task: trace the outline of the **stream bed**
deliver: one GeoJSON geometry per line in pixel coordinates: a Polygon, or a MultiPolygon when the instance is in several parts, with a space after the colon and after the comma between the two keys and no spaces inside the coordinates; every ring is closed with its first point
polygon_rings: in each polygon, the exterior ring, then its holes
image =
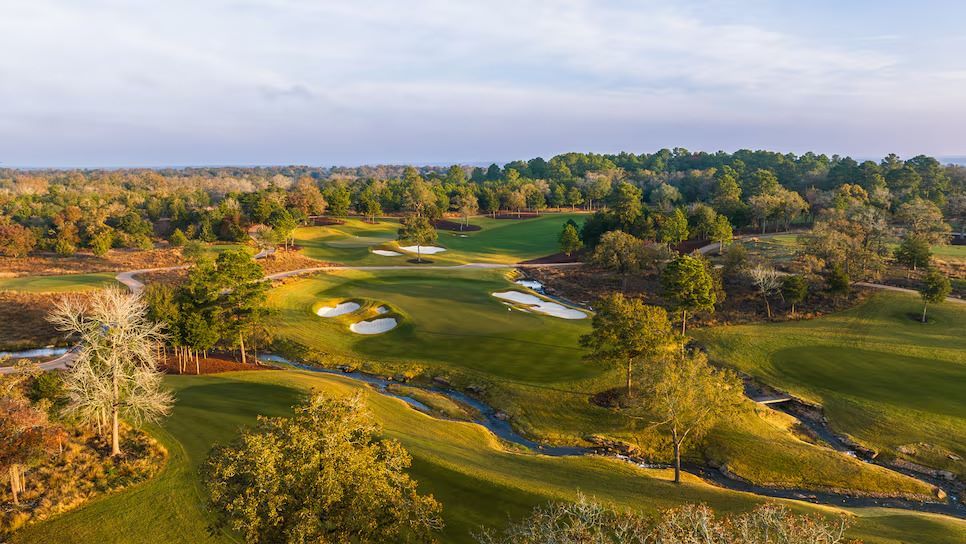
{"type": "MultiPolygon", "coordinates": [[[[883,498],[798,489],[791,489],[761,486],[728,476],[719,470],[692,463],[683,463],[681,469],[720,487],[767,497],[799,500],[819,504],[843,507],[883,507],[948,515],[966,520],[966,508],[958,501],[958,496],[936,481],[915,473],[900,472],[942,489],[947,492],[947,500],[940,502],[924,502],[900,498],[883,498]]],[[[505,441],[525,448],[535,453],[552,456],[600,455],[620,459],[644,468],[669,468],[671,465],[653,464],[626,456],[603,452],[596,448],[576,446],[555,446],[543,444],[529,439],[516,432],[508,420],[497,410],[478,399],[450,388],[407,384],[445,395],[456,402],[468,405],[479,411],[480,417],[474,421],[505,441]]],[[[398,382],[362,372],[348,372],[297,363],[277,355],[263,355],[262,359],[291,366],[302,370],[336,375],[366,383],[381,394],[402,400],[414,408],[427,413],[432,412],[426,405],[410,397],[390,392],[387,386],[398,382]]],[[[844,454],[857,456],[840,441],[829,445],[844,454]]],[[[788,413],[810,428],[816,424],[789,412],[788,413]]],[[[812,429],[822,438],[836,436],[826,429],[822,433],[817,429],[812,429]]],[[[891,470],[898,469],[880,464],[891,470]]]]}

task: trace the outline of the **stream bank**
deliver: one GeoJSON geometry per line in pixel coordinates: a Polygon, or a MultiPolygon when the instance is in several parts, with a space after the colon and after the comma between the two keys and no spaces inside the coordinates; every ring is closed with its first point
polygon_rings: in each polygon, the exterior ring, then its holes
{"type": "MultiPolygon", "coordinates": [[[[875,497],[801,489],[766,487],[742,480],[727,472],[726,466],[718,469],[691,463],[683,463],[681,469],[712,484],[731,490],[750,493],[764,497],[800,500],[812,503],[841,507],[882,507],[947,515],[966,520],[966,508],[959,502],[957,494],[946,490],[935,482],[915,473],[905,474],[944,490],[948,496],[945,502],[926,502],[900,498],[875,497]]],[[[503,414],[481,400],[451,388],[409,384],[414,387],[418,387],[447,396],[452,400],[475,408],[481,416],[473,422],[481,425],[506,442],[523,447],[534,453],[552,456],[602,455],[623,460],[644,468],[669,468],[671,465],[653,464],[602,448],[574,446],[553,446],[540,443],[527,438],[515,431],[503,414]]],[[[430,413],[430,408],[415,399],[389,391],[387,386],[398,382],[362,372],[336,370],[297,363],[277,355],[262,355],[263,359],[308,371],[337,375],[365,383],[381,394],[402,400],[417,410],[430,413]]],[[[809,424],[794,414],[790,414],[805,425],[809,424]]],[[[893,470],[898,470],[886,465],[880,465],[893,470]]]]}

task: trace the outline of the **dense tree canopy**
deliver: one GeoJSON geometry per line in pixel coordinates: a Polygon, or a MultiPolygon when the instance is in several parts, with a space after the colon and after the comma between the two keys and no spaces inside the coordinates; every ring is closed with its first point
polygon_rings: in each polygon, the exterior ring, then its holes
{"type": "Polygon", "coordinates": [[[187,239],[237,241],[245,239],[247,227],[263,223],[280,232],[282,242],[294,226],[321,212],[340,217],[355,212],[373,219],[377,215],[415,213],[434,220],[448,213],[466,218],[475,213],[539,211],[547,207],[591,210],[605,214],[581,240],[592,248],[604,231],[619,229],[644,239],[659,239],[672,243],[691,237],[711,237],[712,217],[707,211],[724,216],[735,230],[751,226],[785,228],[804,217],[815,220],[825,210],[873,207],[884,221],[935,242],[943,242],[951,224],[960,229],[966,216],[966,174],[961,167],[943,165],[931,157],[919,156],[904,160],[891,155],[878,162],[809,153],[799,155],[747,150],[710,153],[676,149],[638,154],[572,153],[480,168],[461,167],[368,166],[349,168],[278,167],[28,171],[0,168],[0,253],[13,257],[36,249],[67,254],[82,250],[99,252],[118,247],[145,248],[162,238],[181,244],[187,239]],[[707,208],[684,230],[679,215],[699,204],[707,208]]]}
{"type": "Polygon", "coordinates": [[[320,542],[339,544],[378,542],[432,542],[435,532],[442,528],[441,506],[433,497],[417,494],[416,483],[405,472],[411,462],[410,456],[397,441],[377,438],[380,430],[365,407],[361,396],[333,398],[318,393],[295,408],[293,417],[260,417],[255,428],[243,430],[241,436],[231,444],[215,448],[203,466],[202,473],[210,494],[209,504],[218,524],[238,531],[248,543],[293,543],[320,542]]]}

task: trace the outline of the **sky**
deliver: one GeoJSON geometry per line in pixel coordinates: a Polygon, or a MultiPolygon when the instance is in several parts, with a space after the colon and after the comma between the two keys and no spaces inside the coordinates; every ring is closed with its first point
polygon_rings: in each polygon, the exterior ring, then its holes
{"type": "Polygon", "coordinates": [[[966,155],[966,1],[703,0],[655,1],[523,0],[188,0],[143,1],[67,0],[0,0],[0,166],[62,167],[273,164],[346,165],[389,163],[434,164],[504,162],[571,151],[639,153],[674,147],[711,151],[748,148],[800,153],[810,150],[867,158],[890,154],[966,155]]]}

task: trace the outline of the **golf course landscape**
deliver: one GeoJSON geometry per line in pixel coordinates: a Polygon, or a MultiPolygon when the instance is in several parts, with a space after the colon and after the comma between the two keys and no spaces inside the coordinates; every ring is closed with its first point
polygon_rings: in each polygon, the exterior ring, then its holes
{"type": "Polygon", "coordinates": [[[912,235],[897,228],[887,243],[857,245],[851,233],[861,228],[842,210],[827,210],[810,224],[802,216],[791,231],[736,235],[727,216],[698,201],[686,211],[646,201],[640,186],[617,180],[598,207],[529,205],[540,184],[495,198],[489,181],[450,183],[431,176],[436,192],[451,192],[445,212],[421,175],[407,168],[390,185],[352,186],[353,213],[303,213],[303,199],[338,199],[345,186],[334,181],[325,195],[312,179],[221,198],[217,208],[200,195],[191,215],[151,226],[168,234],[145,244],[147,218],[114,241],[139,245],[66,257],[64,244],[12,257],[0,284],[5,354],[0,362],[0,433],[9,445],[0,513],[0,538],[16,543],[131,542],[297,542],[273,529],[293,524],[316,535],[351,528],[333,542],[430,541],[495,544],[480,533],[533,519],[535,509],[585,504],[650,524],[701,507],[729,520],[786,507],[789,523],[845,534],[808,544],[842,544],[847,536],[869,544],[956,543],[966,540],[965,463],[966,306],[954,288],[960,281],[962,251],[937,235],[912,235]],[[472,205],[472,192],[495,199],[485,214],[472,205]],[[373,187],[382,189],[387,215],[372,202],[373,187]],[[855,254],[875,261],[865,276],[855,254]]]}
{"type": "MultiPolygon", "coordinates": [[[[548,255],[557,252],[556,237],[560,230],[561,223],[571,219],[581,220],[587,215],[562,213],[527,219],[494,219],[483,216],[470,218],[469,224],[479,230],[439,230],[437,246],[442,247],[447,251],[431,255],[423,255],[424,259],[440,265],[455,265],[469,263],[488,263],[511,264],[548,255]]],[[[305,227],[296,230],[294,234],[295,244],[303,249],[304,255],[318,260],[357,266],[403,265],[416,256],[414,252],[399,251],[400,244],[396,243],[399,220],[392,218],[379,218],[375,224],[356,218],[350,218],[340,225],[305,227]],[[402,253],[398,256],[384,256],[372,253],[380,249],[402,253]]]]}
{"type": "MultiPolygon", "coordinates": [[[[484,525],[499,525],[509,516],[518,516],[534,506],[549,500],[572,499],[578,491],[623,507],[652,512],[683,501],[706,503],[724,511],[742,510],[762,500],[756,496],[723,490],[691,477],[677,487],[669,481],[669,470],[639,469],[625,462],[597,457],[552,457],[509,451],[479,425],[438,420],[417,412],[400,400],[384,397],[344,378],[301,371],[262,371],[203,376],[174,376],[167,379],[179,399],[165,425],[151,429],[169,451],[165,470],[153,480],[116,495],[100,498],[71,512],[19,532],[14,542],[132,542],[128,527],[139,526],[136,540],[156,542],[232,542],[229,534],[207,532],[208,519],[200,507],[204,491],[196,475],[200,464],[212,444],[231,440],[240,425],[252,425],[256,415],[286,415],[294,402],[310,388],[339,396],[361,391],[387,436],[399,439],[413,456],[412,476],[419,481],[421,490],[432,494],[444,504],[446,542],[474,542],[471,533],[484,525]]],[[[955,544],[966,538],[966,524],[946,517],[871,508],[846,511],[855,518],[851,535],[875,542],[894,544],[913,541],[955,544]]],[[[793,509],[831,514],[840,510],[792,502],[793,509]]]]}
{"type": "Polygon", "coordinates": [[[966,375],[966,337],[963,333],[966,320],[966,304],[946,304],[933,309],[931,322],[923,324],[918,319],[922,303],[907,294],[880,293],[856,308],[820,319],[793,323],[711,328],[699,331],[696,336],[714,358],[824,408],[832,428],[870,445],[887,457],[903,456],[899,451],[901,445],[920,450],[932,466],[938,466],[962,476],[966,467],[961,460],[966,454],[966,444],[962,439],[966,431],[966,401],[962,388],[966,375]],[[917,443],[931,444],[931,448],[914,448],[917,443]]]}

